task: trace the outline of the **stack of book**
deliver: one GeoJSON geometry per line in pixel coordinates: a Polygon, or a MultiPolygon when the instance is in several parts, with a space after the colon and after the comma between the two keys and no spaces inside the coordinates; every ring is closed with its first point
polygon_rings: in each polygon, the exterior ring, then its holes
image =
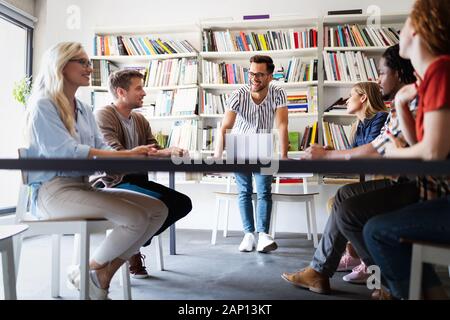
{"type": "Polygon", "coordinates": [[[308,97],[305,91],[304,93],[294,94],[288,94],[287,97],[287,102],[288,112],[293,113],[301,112],[304,113],[308,112],[308,97]]]}
{"type": "Polygon", "coordinates": [[[378,78],[378,74],[374,58],[369,58],[365,56],[365,54],[359,51],[357,52],[327,52],[323,52],[326,75],[326,80],[335,81],[346,81],[350,82],[371,81],[376,81],[378,78]]]}
{"type": "Polygon", "coordinates": [[[147,75],[145,82],[145,86],[152,87],[197,84],[198,62],[196,59],[189,59],[183,58],[181,59],[156,60],[152,60],[149,64],[147,75]]]}
{"type": "Polygon", "coordinates": [[[313,113],[317,112],[317,87],[310,87],[304,90],[294,92],[290,91],[287,95],[287,103],[288,111],[293,113],[298,112],[306,112],[313,113]]]}
{"type": "Polygon", "coordinates": [[[325,146],[335,150],[346,150],[351,148],[350,138],[351,126],[345,126],[333,123],[323,121],[323,134],[324,142],[325,146]]]}
{"type": "Polygon", "coordinates": [[[218,128],[208,127],[202,129],[202,150],[205,151],[214,151],[215,143],[215,137],[217,133],[218,128]]]}
{"type": "Polygon", "coordinates": [[[160,39],[152,39],[148,37],[112,36],[105,36],[97,35],[94,40],[94,53],[98,56],[113,56],[122,55],[126,56],[167,54],[184,53],[192,53],[196,52],[195,48],[186,40],[178,41],[180,40],[170,40],[164,41],[160,39]]]}
{"type": "Polygon", "coordinates": [[[302,62],[301,58],[295,57],[289,60],[289,61],[285,78],[287,82],[315,81],[318,79],[317,75],[317,71],[318,59],[313,59],[308,62],[302,62]]]}
{"type": "Polygon", "coordinates": [[[345,24],[347,25],[332,27],[324,27],[325,43],[324,42],[325,47],[388,47],[399,43],[399,31],[389,27],[379,27],[379,28],[368,26],[351,25],[345,24]]]}
{"type": "Polygon", "coordinates": [[[93,66],[93,72],[91,78],[91,86],[107,86],[108,80],[110,74],[120,69],[119,68],[119,67],[113,63],[109,61],[105,60],[92,60],[93,66]]]}
{"type": "Polygon", "coordinates": [[[284,50],[304,48],[310,48],[317,47],[317,30],[313,29],[305,29],[301,31],[294,31],[294,29],[273,31],[275,30],[269,30],[263,33],[247,32],[242,31],[236,32],[230,32],[230,30],[222,31],[214,31],[210,29],[206,29],[202,31],[203,41],[203,46],[202,50],[206,52],[227,52],[250,51],[284,50]]]}
{"type": "Polygon", "coordinates": [[[227,102],[229,98],[232,95],[228,94],[220,94],[216,95],[212,93],[204,91],[202,91],[201,112],[199,113],[204,114],[212,115],[217,114],[224,114],[227,106],[227,102]]]}
{"type": "Polygon", "coordinates": [[[202,60],[202,67],[203,83],[208,84],[243,84],[248,83],[249,79],[248,73],[249,69],[235,64],[229,64],[224,62],[220,63],[215,63],[210,61],[202,60]]]}
{"type": "Polygon", "coordinates": [[[306,126],[303,135],[300,145],[300,151],[304,151],[305,150],[312,144],[318,143],[318,124],[316,121],[313,126],[306,126]]]}
{"type": "Polygon", "coordinates": [[[156,98],[154,116],[163,116],[192,115],[196,113],[196,108],[198,96],[198,88],[191,88],[189,89],[166,90],[159,92],[156,98]]]}
{"type": "Polygon", "coordinates": [[[198,150],[197,145],[198,124],[198,120],[193,120],[189,121],[177,121],[173,124],[172,129],[167,142],[167,147],[178,147],[187,150],[198,150]]]}

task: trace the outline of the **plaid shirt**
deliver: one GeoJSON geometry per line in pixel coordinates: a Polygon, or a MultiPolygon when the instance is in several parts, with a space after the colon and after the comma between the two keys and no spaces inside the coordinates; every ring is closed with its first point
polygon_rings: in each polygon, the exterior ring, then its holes
{"type": "MultiPolygon", "coordinates": [[[[421,176],[416,178],[420,192],[420,199],[424,201],[431,200],[444,197],[450,194],[450,176],[444,176],[437,177],[433,176],[421,176]]],[[[388,134],[389,132],[403,143],[403,147],[407,147],[408,145],[400,129],[400,125],[399,120],[396,115],[395,109],[392,108],[383,128],[382,129],[379,136],[372,142],[373,147],[375,148],[380,155],[384,155],[387,143],[390,142],[388,134]]],[[[417,105],[417,99],[410,104],[410,110],[415,114],[418,104],[417,105]]],[[[388,176],[390,177],[386,177],[397,181],[399,177],[388,176]]]]}

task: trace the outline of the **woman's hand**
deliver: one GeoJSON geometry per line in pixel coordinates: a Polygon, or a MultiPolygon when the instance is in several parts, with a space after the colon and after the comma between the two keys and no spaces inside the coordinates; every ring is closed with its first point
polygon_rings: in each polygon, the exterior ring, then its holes
{"type": "Polygon", "coordinates": [[[321,159],[325,159],[327,155],[327,150],[331,150],[330,149],[329,147],[324,147],[320,145],[316,144],[314,144],[305,150],[305,155],[301,158],[304,159],[312,160],[321,159]]]}
{"type": "Polygon", "coordinates": [[[409,104],[414,100],[418,93],[417,89],[417,85],[415,83],[407,85],[406,85],[399,90],[395,96],[395,108],[397,112],[401,113],[402,111],[409,110],[409,104]]]}

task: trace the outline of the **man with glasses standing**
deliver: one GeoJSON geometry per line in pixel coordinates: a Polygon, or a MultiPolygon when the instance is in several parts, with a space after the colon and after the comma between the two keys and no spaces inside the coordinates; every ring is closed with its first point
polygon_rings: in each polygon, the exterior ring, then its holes
{"type": "MultiPolygon", "coordinates": [[[[224,145],[224,136],[230,128],[234,134],[250,134],[271,132],[275,123],[279,133],[281,159],[287,159],[288,143],[288,113],[285,91],[272,83],[274,67],[273,61],[269,56],[255,55],[250,59],[249,84],[235,91],[228,101],[228,109],[222,122],[216,147],[215,158],[221,158],[224,145]]],[[[272,207],[272,196],[271,192],[272,176],[254,173],[257,195],[256,222],[256,230],[259,234],[257,247],[257,251],[266,253],[277,249],[277,245],[269,233],[270,222],[272,207]]],[[[251,173],[235,173],[239,196],[239,206],[245,235],[239,247],[240,252],[252,252],[255,247],[255,223],[253,213],[252,198],[253,190],[251,173]]]]}

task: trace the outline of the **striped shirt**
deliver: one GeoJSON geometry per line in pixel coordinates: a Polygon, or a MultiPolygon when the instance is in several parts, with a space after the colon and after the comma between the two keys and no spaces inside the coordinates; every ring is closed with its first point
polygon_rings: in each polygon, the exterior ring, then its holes
{"type": "Polygon", "coordinates": [[[275,113],[278,108],[287,107],[286,96],[286,91],[270,82],[267,95],[263,101],[259,105],[254,102],[251,96],[250,86],[247,85],[235,91],[228,100],[228,110],[237,114],[236,122],[233,128],[232,133],[244,134],[249,133],[267,133],[272,131],[274,122],[275,113]]]}

